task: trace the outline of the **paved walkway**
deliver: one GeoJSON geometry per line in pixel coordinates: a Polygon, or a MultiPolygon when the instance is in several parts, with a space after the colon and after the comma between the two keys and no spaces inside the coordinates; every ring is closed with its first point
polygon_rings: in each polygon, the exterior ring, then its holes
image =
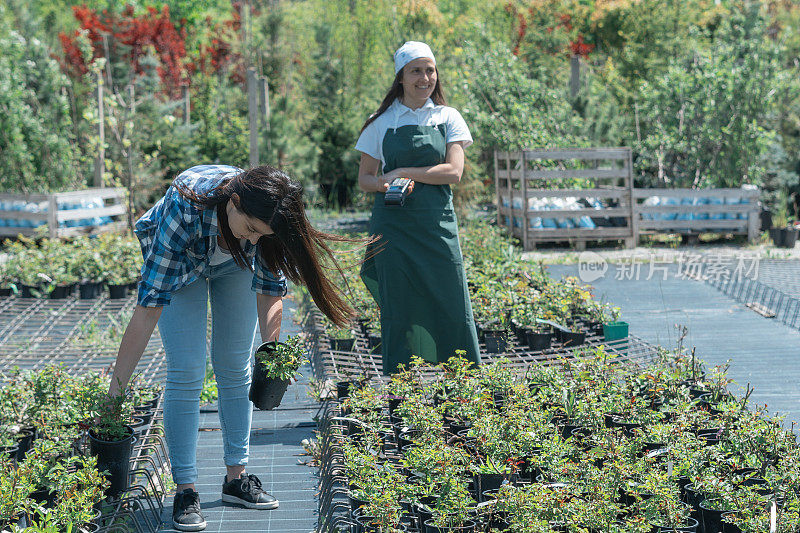
{"type": "MultiPolygon", "coordinates": [[[[279,509],[269,511],[249,510],[221,502],[221,484],[225,471],[222,461],[222,440],[217,412],[201,414],[201,430],[198,437],[198,465],[199,477],[196,486],[200,496],[204,515],[208,525],[206,532],[235,532],[240,533],[265,532],[308,533],[316,528],[317,503],[315,497],[317,479],[316,468],[298,464],[308,460],[301,445],[302,439],[314,437],[313,431],[316,426],[312,419],[319,405],[305,395],[305,391],[311,371],[310,366],[300,370],[304,376],[289,388],[279,408],[272,411],[254,411],[250,444],[251,459],[247,471],[260,477],[265,490],[280,500],[279,509]]],[[[282,338],[298,331],[298,327],[291,321],[293,306],[289,298],[284,300],[284,319],[281,331],[282,338]]],[[[165,503],[165,512],[162,517],[163,531],[176,531],[171,528],[171,512],[172,494],[165,503]]]]}
{"type": "Polygon", "coordinates": [[[781,291],[786,294],[795,298],[800,298],[800,260],[783,260],[775,259],[773,260],[761,260],[758,267],[758,272],[757,281],[765,285],[781,291]]]}
{"type": "MultiPolygon", "coordinates": [[[[690,348],[695,346],[697,355],[711,367],[732,360],[729,374],[743,390],[748,382],[755,388],[750,403],[769,405],[770,411],[787,414],[786,427],[790,426],[792,421],[800,421],[800,332],[772,319],[762,317],[706,283],[676,277],[677,267],[670,266],[666,281],[657,275],[648,281],[646,267],[638,279],[618,279],[618,265],[610,264],[606,275],[592,282],[596,297],[621,307],[623,318],[630,323],[631,332],[649,341],[668,347],[675,347],[678,333],[673,325],[680,324],[688,326],[688,335],[683,344],[690,348]]],[[[550,265],[547,270],[556,278],[566,275],[577,276],[578,265],[550,265]]]]}

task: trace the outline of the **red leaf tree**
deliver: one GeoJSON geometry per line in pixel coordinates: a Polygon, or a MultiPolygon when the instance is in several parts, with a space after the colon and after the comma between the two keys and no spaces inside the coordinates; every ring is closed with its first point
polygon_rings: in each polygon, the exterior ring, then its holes
{"type": "Polygon", "coordinates": [[[244,59],[240,50],[241,12],[241,2],[233,2],[232,19],[214,23],[210,17],[206,17],[206,24],[209,29],[208,38],[208,44],[201,44],[195,60],[188,63],[189,73],[202,72],[206,74],[216,74],[228,72],[231,80],[236,84],[244,85],[246,81],[246,73],[244,59]]]}
{"type": "Polygon", "coordinates": [[[154,7],[148,7],[146,12],[136,16],[132,6],[126,6],[121,14],[109,13],[106,9],[100,13],[83,5],[73,7],[73,13],[80,26],[71,36],[61,33],[59,37],[64,53],[64,60],[62,64],[69,73],[80,75],[88,73],[88,67],[76,43],[81,31],[85,32],[92,46],[93,60],[99,57],[106,57],[106,43],[109,56],[115,57],[119,54],[127,60],[136,74],[144,73],[141,61],[152,47],[159,61],[158,72],[166,94],[171,97],[178,97],[181,91],[180,87],[187,82],[185,63],[186,52],[185,45],[185,30],[178,31],[170,19],[169,8],[165,5],[159,10],[154,7]]]}

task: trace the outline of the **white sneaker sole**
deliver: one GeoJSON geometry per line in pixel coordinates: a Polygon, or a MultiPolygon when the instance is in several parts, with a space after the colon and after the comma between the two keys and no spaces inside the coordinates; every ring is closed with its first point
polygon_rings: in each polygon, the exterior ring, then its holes
{"type": "Polygon", "coordinates": [[[250,502],[234,496],[223,493],[221,498],[223,502],[239,504],[251,509],[263,509],[267,510],[279,508],[279,501],[276,500],[272,502],[266,503],[256,503],[250,502]]]}
{"type": "Polygon", "coordinates": [[[181,531],[185,531],[192,532],[206,530],[207,524],[204,520],[202,523],[189,525],[185,524],[180,524],[174,521],[173,520],[173,525],[174,529],[181,531]]]}

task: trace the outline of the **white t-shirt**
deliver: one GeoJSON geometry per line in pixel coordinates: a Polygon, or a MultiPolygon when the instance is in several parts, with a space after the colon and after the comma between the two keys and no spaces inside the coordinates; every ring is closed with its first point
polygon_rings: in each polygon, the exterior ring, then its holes
{"type": "Polygon", "coordinates": [[[472,144],[473,140],[467,125],[458,111],[453,108],[434,104],[430,98],[424,105],[416,110],[412,110],[396,99],[387,110],[368,126],[361,134],[354,148],[380,161],[384,166],[386,161],[382,149],[383,140],[387,130],[409,125],[432,126],[445,125],[445,143],[462,141],[464,148],[472,144]]]}
{"type": "Polygon", "coordinates": [[[216,244],[213,251],[209,261],[209,266],[216,266],[223,263],[227,260],[232,258],[232,254],[217,243],[216,244]]]}

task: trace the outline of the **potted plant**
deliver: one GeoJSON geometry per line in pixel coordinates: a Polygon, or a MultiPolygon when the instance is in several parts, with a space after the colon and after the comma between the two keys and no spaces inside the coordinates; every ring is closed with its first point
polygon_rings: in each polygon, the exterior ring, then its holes
{"type": "Polygon", "coordinates": [[[142,259],[138,244],[132,239],[110,233],[99,235],[97,239],[97,249],[100,255],[100,261],[103,266],[105,281],[109,288],[109,297],[113,299],[125,298],[133,284],[139,278],[142,259]]]}
{"type": "Polygon", "coordinates": [[[127,422],[131,419],[132,406],[128,398],[124,395],[109,397],[103,389],[95,389],[89,393],[91,404],[87,413],[90,426],[88,432],[91,455],[97,457],[97,467],[101,472],[105,472],[110,485],[106,493],[111,496],[118,496],[127,489],[129,482],[130,459],[132,452],[134,434],[133,430],[127,422]]]}
{"type": "Polygon", "coordinates": [[[626,321],[619,321],[620,309],[616,307],[609,307],[610,318],[603,321],[602,329],[605,342],[606,341],[614,341],[628,338],[629,332],[629,325],[626,321]]]}
{"type": "Polygon", "coordinates": [[[289,336],[285,342],[270,341],[261,345],[256,352],[249,398],[258,409],[269,410],[278,406],[291,380],[297,373],[300,366],[307,362],[303,346],[302,339],[298,336],[289,336]]]}
{"type": "Polygon", "coordinates": [[[794,248],[797,240],[798,232],[792,223],[792,217],[789,216],[784,201],[783,206],[775,215],[773,220],[774,226],[769,231],[770,236],[775,246],[785,248],[794,248]]]}
{"type": "Polygon", "coordinates": [[[14,284],[14,280],[11,278],[8,267],[5,263],[0,263],[0,297],[6,297],[10,296],[16,292],[16,287],[14,284]]]}
{"type": "Polygon", "coordinates": [[[38,250],[25,248],[23,244],[24,240],[20,238],[20,241],[11,244],[7,249],[10,255],[7,264],[10,273],[16,279],[19,284],[19,295],[23,298],[37,298],[42,296],[42,280],[40,276],[44,262],[44,259],[38,250]]]}
{"type": "Polygon", "coordinates": [[[652,527],[653,533],[667,533],[671,532],[694,533],[697,531],[698,521],[690,516],[690,508],[681,502],[676,498],[662,494],[642,501],[639,506],[639,509],[652,527]]]}
{"type": "Polygon", "coordinates": [[[467,490],[463,480],[452,475],[446,475],[440,481],[440,493],[433,511],[433,518],[424,522],[428,533],[461,532],[472,532],[476,530],[476,523],[473,519],[476,503],[467,490]]]}
{"type": "Polygon", "coordinates": [[[355,338],[351,327],[339,327],[331,323],[327,323],[325,327],[325,332],[330,340],[331,350],[350,352],[348,351],[352,351],[355,343],[355,338]]]}
{"type": "Polygon", "coordinates": [[[70,296],[79,280],[75,272],[77,267],[75,260],[74,247],[57,239],[42,239],[39,248],[43,261],[39,275],[41,282],[43,294],[52,299],[62,299],[70,296]]]}
{"type": "Polygon", "coordinates": [[[54,441],[47,439],[38,439],[30,452],[20,464],[17,473],[26,477],[34,489],[30,497],[48,508],[53,506],[58,495],[57,475],[61,467],[60,465],[71,453],[71,441],[54,441]]]}
{"type": "Polygon", "coordinates": [[[87,237],[79,237],[74,242],[75,266],[75,273],[78,280],[79,299],[90,299],[97,298],[101,295],[103,282],[105,275],[105,267],[102,254],[94,243],[97,239],[90,239],[87,237]]]}
{"type": "Polygon", "coordinates": [[[94,531],[89,522],[97,516],[93,509],[102,499],[107,482],[97,469],[95,457],[74,456],[65,459],[54,466],[50,473],[58,495],[54,508],[47,513],[37,512],[32,521],[32,527],[56,527],[59,532],[68,531],[71,526],[73,531],[94,531]]]}
{"type": "Polygon", "coordinates": [[[27,513],[29,509],[28,498],[33,489],[30,481],[23,476],[18,476],[13,462],[4,458],[0,458],[0,531],[16,526],[23,529],[28,526],[27,513]]]}
{"type": "Polygon", "coordinates": [[[109,291],[109,299],[120,299],[128,297],[128,288],[133,278],[129,274],[127,265],[120,265],[117,267],[112,267],[107,270],[106,275],[106,281],[109,291]]]}

